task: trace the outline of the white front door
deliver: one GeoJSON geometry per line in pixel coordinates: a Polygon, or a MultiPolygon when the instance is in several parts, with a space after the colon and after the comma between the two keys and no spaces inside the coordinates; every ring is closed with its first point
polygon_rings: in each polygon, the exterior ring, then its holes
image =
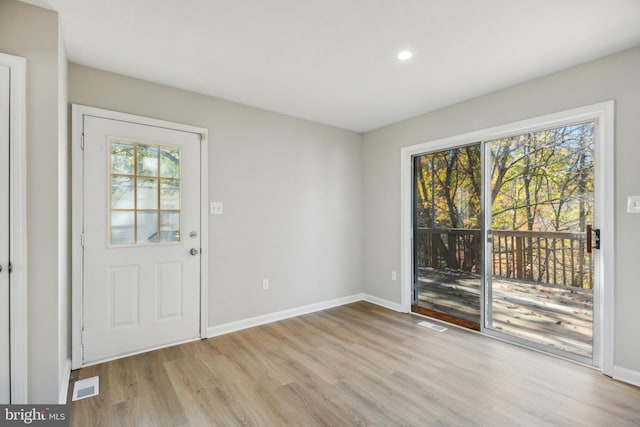
{"type": "Polygon", "coordinates": [[[0,394],[0,404],[8,404],[10,400],[10,362],[9,285],[9,271],[8,267],[9,261],[9,144],[10,68],[0,65],[0,269],[0,394]]]}
{"type": "Polygon", "coordinates": [[[82,361],[86,364],[199,338],[200,334],[200,134],[153,126],[85,115],[83,125],[84,142],[83,179],[83,230],[84,236],[82,361]]]}

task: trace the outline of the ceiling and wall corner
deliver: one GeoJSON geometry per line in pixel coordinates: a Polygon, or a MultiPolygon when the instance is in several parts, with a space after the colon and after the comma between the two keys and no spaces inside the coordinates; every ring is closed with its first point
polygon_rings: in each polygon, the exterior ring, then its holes
{"type": "Polygon", "coordinates": [[[396,1],[314,0],[230,1],[214,0],[120,0],[98,1],[74,0],[25,0],[30,3],[59,11],[70,62],[147,80],[359,132],[365,132],[635,46],[640,43],[640,3],[636,0],[553,0],[522,1],[498,0],[469,1],[404,0],[396,1]],[[401,50],[413,51],[413,57],[404,63],[396,58],[401,50]]]}

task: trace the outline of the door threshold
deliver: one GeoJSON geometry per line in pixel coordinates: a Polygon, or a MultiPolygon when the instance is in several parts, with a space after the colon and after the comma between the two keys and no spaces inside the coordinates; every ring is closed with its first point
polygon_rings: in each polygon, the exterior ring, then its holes
{"type": "Polygon", "coordinates": [[[464,319],[458,317],[435,311],[416,305],[412,305],[411,310],[412,312],[424,315],[428,317],[444,321],[448,323],[454,324],[471,330],[480,331],[481,328],[479,323],[464,319]]]}

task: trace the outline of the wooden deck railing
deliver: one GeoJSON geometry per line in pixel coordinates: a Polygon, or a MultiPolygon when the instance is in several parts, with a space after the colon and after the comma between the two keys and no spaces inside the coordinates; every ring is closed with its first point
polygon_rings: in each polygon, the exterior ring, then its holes
{"type": "MultiPolygon", "coordinates": [[[[565,286],[593,289],[592,254],[586,252],[586,233],[521,231],[491,230],[492,247],[491,262],[493,276],[497,276],[565,286]]],[[[441,229],[417,228],[416,267],[445,268],[479,273],[481,269],[481,254],[480,229],[441,229]]]]}

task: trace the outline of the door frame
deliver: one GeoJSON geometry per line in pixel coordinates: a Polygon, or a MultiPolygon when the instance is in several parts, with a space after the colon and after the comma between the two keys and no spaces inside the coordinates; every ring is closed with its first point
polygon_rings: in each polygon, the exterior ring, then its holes
{"type": "MultiPolygon", "coordinates": [[[[614,292],[615,288],[614,251],[614,101],[607,101],[476,131],[401,148],[400,152],[401,188],[401,308],[403,312],[411,312],[413,235],[412,211],[413,169],[412,157],[419,154],[441,150],[476,142],[482,142],[528,131],[557,126],[569,122],[596,118],[598,122],[595,156],[597,168],[594,180],[596,184],[595,200],[600,209],[599,223],[593,226],[602,230],[601,247],[599,260],[594,267],[594,278],[597,277],[597,286],[593,289],[597,303],[594,307],[594,339],[593,364],[606,374],[611,376],[614,364],[614,292]]],[[[484,332],[485,312],[483,308],[481,321],[482,329],[481,334],[492,336],[484,332]]]]}
{"type": "Polygon", "coordinates": [[[9,170],[10,182],[9,219],[10,223],[9,238],[9,246],[12,269],[9,278],[10,300],[10,370],[11,404],[24,404],[28,402],[28,332],[27,315],[28,311],[27,298],[27,210],[26,206],[27,188],[26,133],[26,58],[0,53],[0,64],[10,68],[10,132],[9,136],[10,162],[9,170]]]}
{"type": "Polygon", "coordinates": [[[83,203],[83,120],[85,116],[89,116],[157,127],[192,133],[200,135],[200,223],[201,243],[200,282],[200,338],[207,338],[208,316],[208,196],[208,129],[199,127],[104,109],[72,103],[72,286],[72,369],[77,369],[83,367],[81,344],[82,335],[83,309],[83,277],[84,255],[81,240],[83,229],[84,208],[83,203]]]}

